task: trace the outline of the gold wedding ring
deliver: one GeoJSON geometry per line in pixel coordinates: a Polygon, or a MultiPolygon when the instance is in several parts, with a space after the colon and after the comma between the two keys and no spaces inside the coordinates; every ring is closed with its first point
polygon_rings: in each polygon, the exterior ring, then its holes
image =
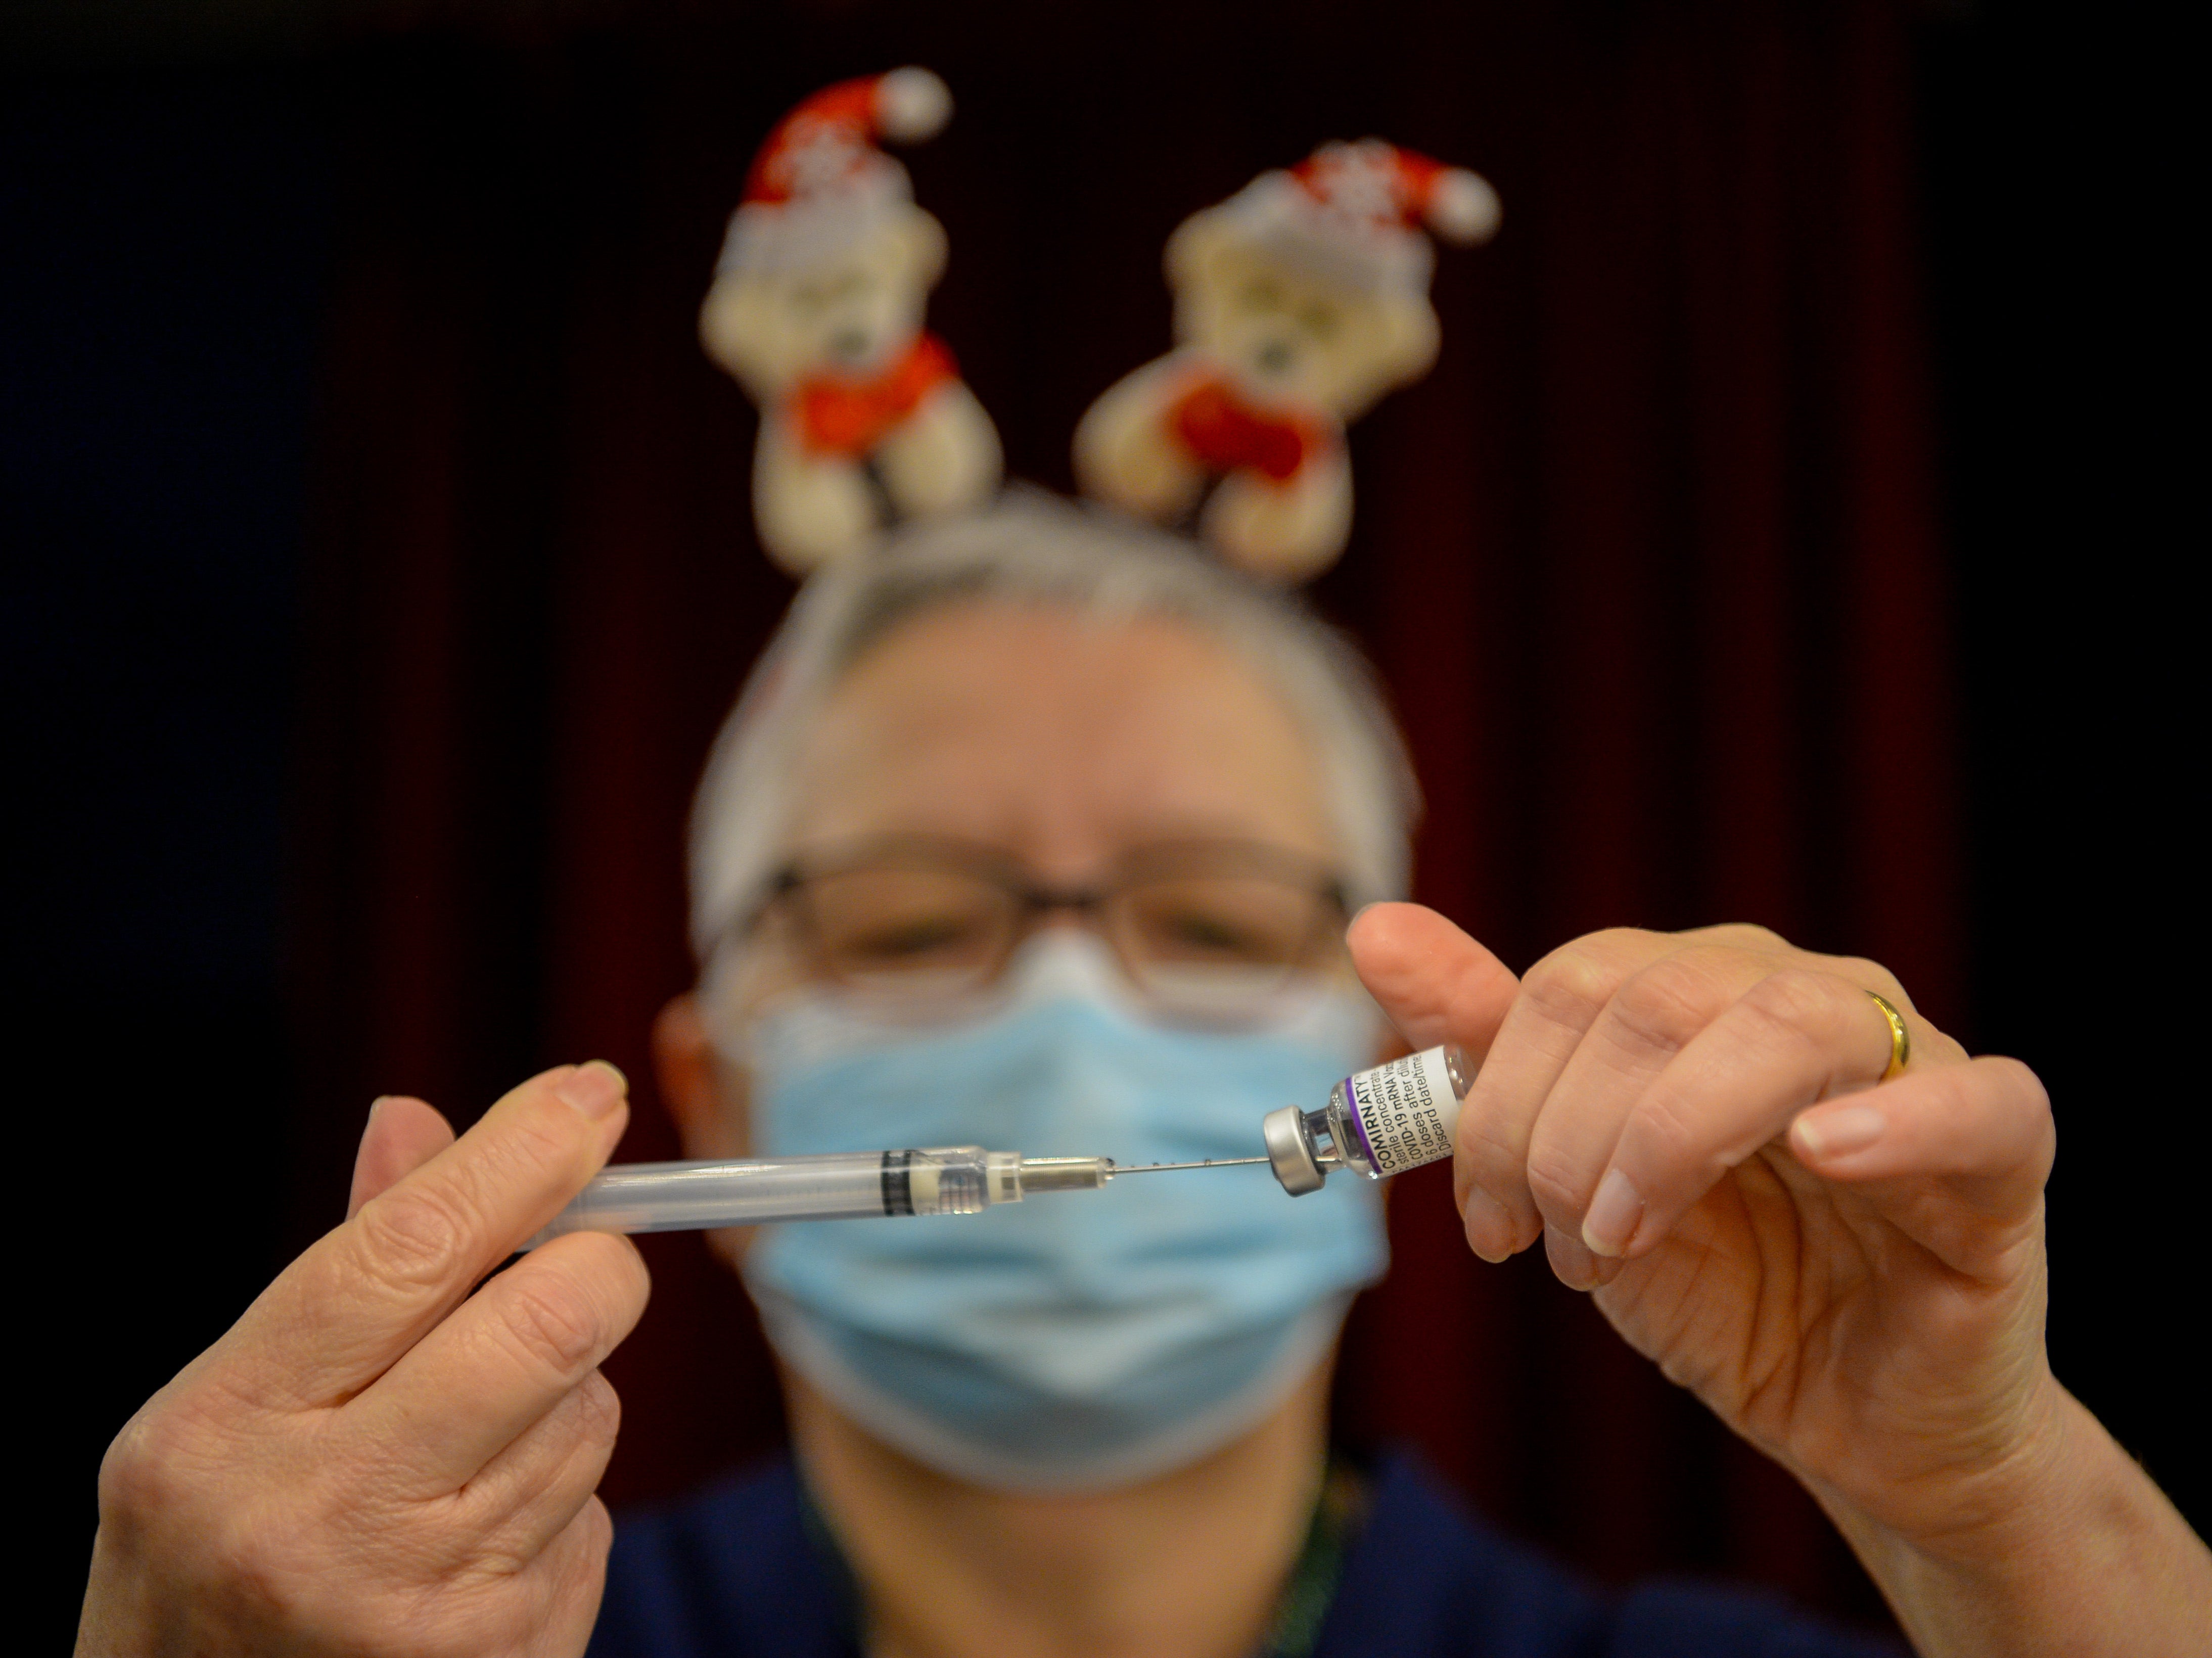
{"type": "Polygon", "coordinates": [[[1909,1029],[1903,1017],[1894,1005],[1878,993],[1868,989],[1865,993],[1881,1012],[1889,1027],[1891,1041],[1890,1060],[1878,1081],[1885,1083],[1898,1076],[1910,1062],[1911,1044],[1909,1029]]]}

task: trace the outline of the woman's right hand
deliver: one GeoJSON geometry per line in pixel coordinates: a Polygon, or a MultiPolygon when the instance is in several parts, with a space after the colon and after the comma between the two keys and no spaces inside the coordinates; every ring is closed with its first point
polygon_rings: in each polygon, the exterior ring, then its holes
{"type": "Polygon", "coordinates": [[[439,1114],[417,1100],[380,1101],[363,1139],[349,1218],[286,1269],[228,1332],[138,1411],[109,1448],[100,1475],[100,1524],[76,1650],[81,1655],[322,1653],[437,1655],[579,1654],[597,1615],[611,1527],[594,1491],[615,1440],[619,1407],[598,1365],[641,1316],[649,1288],[642,1260],[625,1238],[585,1232],[562,1236],[485,1283],[484,1276],[550,1218],[607,1159],[626,1123],[625,1083],[614,1067],[596,1062],[550,1071],[510,1092],[458,1142],[439,1114]]]}

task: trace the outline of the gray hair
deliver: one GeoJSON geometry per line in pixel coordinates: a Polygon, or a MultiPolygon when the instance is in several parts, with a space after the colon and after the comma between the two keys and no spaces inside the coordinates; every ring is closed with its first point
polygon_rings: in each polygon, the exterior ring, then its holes
{"type": "Polygon", "coordinates": [[[828,695],[870,647],[901,624],[940,605],[979,598],[1044,602],[1102,622],[1159,616],[1182,622],[1228,647],[1283,696],[1311,738],[1338,836],[1348,899],[1356,904],[1405,894],[1411,830],[1419,811],[1419,793],[1401,738],[1371,671],[1355,647],[1293,598],[1255,584],[1183,539],[1030,489],[1018,489],[978,513],[908,527],[872,553],[840,561],[808,579],[716,740],[693,811],[690,853],[692,938],[701,962],[709,963],[775,872],[790,824],[791,786],[802,748],[828,695]]]}

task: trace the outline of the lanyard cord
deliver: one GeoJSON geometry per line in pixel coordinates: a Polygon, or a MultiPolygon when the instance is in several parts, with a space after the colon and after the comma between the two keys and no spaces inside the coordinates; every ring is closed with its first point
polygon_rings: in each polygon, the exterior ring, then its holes
{"type": "Polygon", "coordinates": [[[1310,1658],[1340,1585],[1345,1560],[1364,1526],[1370,1506],[1369,1483],[1358,1467],[1339,1455],[1331,1454],[1304,1544],[1279,1598],[1259,1658],[1310,1658]]]}
{"type": "MultiPolygon", "coordinates": [[[[1371,1493],[1365,1475],[1350,1461],[1332,1453],[1301,1549],[1278,1600],[1267,1635],[1255,1658],[1310,1658],[1340,1585],[1344,1563],[1367,1517],[1371,1493]]],[[[830,1584],[848,1651],[864,1652],[865,1602],[857,1578],[802,1477],[797,1481],[802,1527],[830,1584]]]]}

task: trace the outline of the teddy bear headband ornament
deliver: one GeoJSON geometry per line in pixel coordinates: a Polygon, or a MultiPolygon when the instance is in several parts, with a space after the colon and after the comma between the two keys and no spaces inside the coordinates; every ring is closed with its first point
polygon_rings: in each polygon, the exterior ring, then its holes
{"type": "Polygon", "coordinates": [[[1318,574],[1340,554],[1349,531],[1352,497],[1344,427],[1389,391],[1422,376],[1437,353],[1438,325],[1426,291],[1434,258],[1427,232],[1464,244],[1487,240],[1500,219],[1497,195],[1479,175],[1372,139],[1324,145],[1296,167],[1265,173],[1235,196],[1186,220],[1169,240],[1164,265],[1175,300],[1176,349],[1109,387],[1086,412],[1075,436],[1075,467],[1085,492],[1124,510],[1170,525],[1193,525],[1226,560],[1263,579],[1296,583],[1318,574]]]}
{"type": "Polygon", "coordinates": [[[944,270],[947,242],[939,222],[914,203],[908,173],[878,141],[920,142],[941,129],[951,112],[949,90],[930,70],[910,67],[831,86],[801,102],[773,131],[755,158],[699,319],[707,354],[739,381],[762,410],[752,482],[757,533],[769,556],[794,575],[871,546],[895,524],[977,507],[996,492],[1003,463],[996,428],[961,379],[948,347],[922,327],[926,300],[944,270]]]}

